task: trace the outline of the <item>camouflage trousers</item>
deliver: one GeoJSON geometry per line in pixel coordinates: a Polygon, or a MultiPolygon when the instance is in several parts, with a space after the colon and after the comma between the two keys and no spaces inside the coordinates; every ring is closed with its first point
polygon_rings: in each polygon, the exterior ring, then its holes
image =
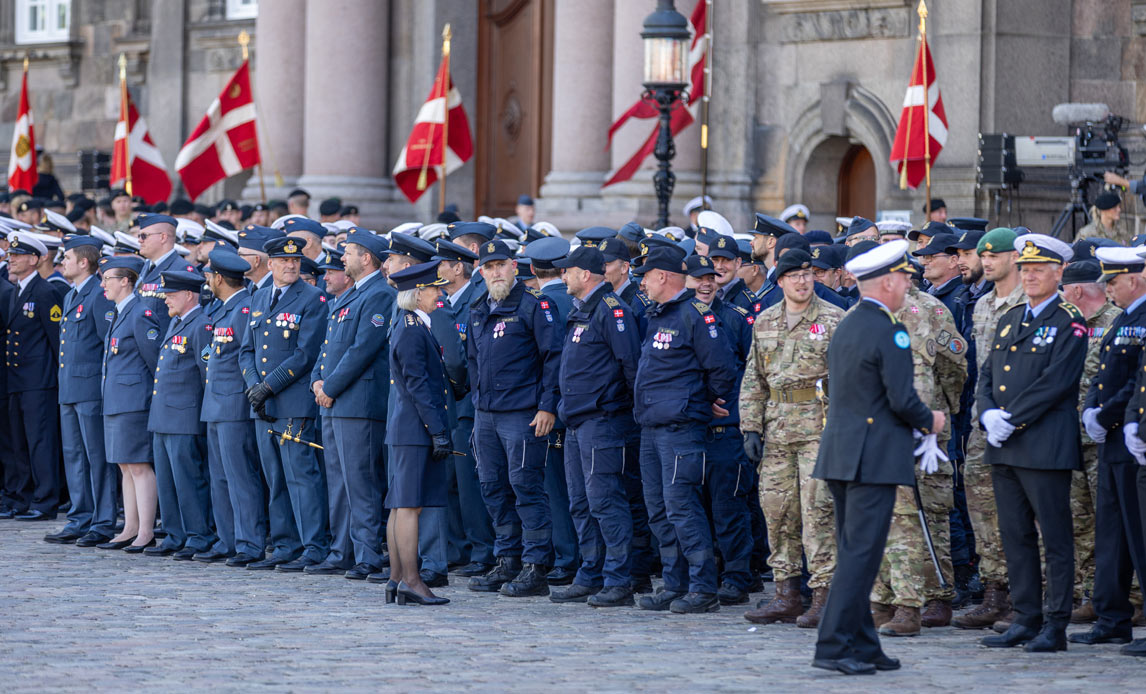
{"type": "Polygon", "coordinates": [[[991,470],[991,466],[984,461],[986,442],[985,434],[978,426],[974,426],[968,439],[964,469],[964,486],[969,516],[975,536],[976,550],[980,557],[979,572],[981,580],[1007,584],[1007,571],[998,526],[998,519],[991,470]]]}
{"type": "Polygon", "coordinates": [[[825,482],[811,477],[816,462],[819,440],[786,445],[767,442],[759,473],[759,493],[761,507],[765,518],[771,552],[768,561],[776,581],[800,577],[802,573],[801,555],[806,557],[810,578],[807,585],[813,588],[826,588],[830,586],[836,560],[836,544],[833,500],[825,482]]]}
{"type": "Polygon", "coordinates": [[[1084,442],[1082,448],[1083,470],[1073,472],[1070,503],[1073,520],[1075,551],[1075,573],[1074,594],[1075,600],[1080,600],[1092,591],[1094,579],[1095,519],[1095,510],[1097,493],[1098,445],[1094,443],[1084,442]]]}
{"type": "Polygon", "coordinates": [[[939,470],[930,476],[916,469],[916,477],[924,512],[936,554],[948,588],[941,588],[924,537],[912,487],[898,486],[889,533],[880,570],[870,596],[872,601],[892,605],[921,608],[930,600],[952,600],[955,596],[953,586],[954,576],[950,550],[950,532],[949,515],[954,503],[953,470],[950,463],[941,463],[939,470]]]}

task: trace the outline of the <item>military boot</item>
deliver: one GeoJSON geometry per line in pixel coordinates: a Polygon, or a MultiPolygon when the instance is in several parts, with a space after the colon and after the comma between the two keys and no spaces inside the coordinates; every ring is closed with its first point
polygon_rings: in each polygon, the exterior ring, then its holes
{"type": "Polygon", "coordinates": [[[951,623],[954,627],[965,629],[982,629],[991,627],[994,623],[1010,612],[1011,607],[1008,593],[1006,588],[1003,584],[995,582],[989,582],[986,587],[982,603],[977,607],[962,615],[953,618],[951,623]]]}
{"type": "Polygon", "coordinates": [[[921,619],[919,607],[896,606],[896,612],[892,620],[882,625],[878,630],[880,635],[898,637],[915,636],[919,635],[921,628],[921,619]]]}
{"type": "Polygon", "coordinates": [[[892,620],[895,615],[896,610],[893,605],[875,602],[871,602],[871,608],[874,624],[877,629],[888,622],[892,620]]]}
{"type": "Polygon", "coordinates": [[[513,580],[502,585],[499,592],[504,596],[517,597],[544,596],[549,595],[550,590],[547,578],[550,568],[539,564],[526,564],[522,570],[513,580]]]}
{"type": "Polygon", "coordinates": [[[745,613],[745,619],[751,622],[759,624],[768,624],[776,622],[787,623],[795,623],[797,619],[803,612],[802,598],[800,592],[800,579],[796,577],[783,580],[776,583],[776,593],[774,597],[769,603],[745,613]]]}
{"type": "Polygon", "coordinates": [[[1077,602],[1070,616],[1070,624],[1086,624],[1095,622],[1097,618],[1093,605],[1090,599],[1085,598],[1077,602]]]}
{"type": "Polygon", "coordinates": [[[970,586],[970,581],[974,573],[973,565],[969,564],[961,564],[954,567],[954,586],[956,595],[954,600],[950,606],[954,609],[958,609],[970,604],[972,598],[970,586]]]}
{"type": "Polygon", "coordinates": [[[929,600],[925,605],[924,610],[921,616],[921,626],[930,628],[950,626],[952,617],[952,611],[951,604],[946,601],[940,600],[929,600]]]}
{"type": "Polygon", "coordinates": [[[821,614],[826,603],[828,592],[828,588],[814,588],[811,605],[801,616],[796,619],[796,625],[801,628],[817,628],[820,622],[821,614]]]}
{"type": "Polygon", "coordinates": [[[497,558],[497,562],[493,568],[484,575],[472,577],[468,586],[471,591],[482,592],[498,592],[502,585],[514,579],[521,570],[522,565],[520,557],[505,556],[497,558]]]}

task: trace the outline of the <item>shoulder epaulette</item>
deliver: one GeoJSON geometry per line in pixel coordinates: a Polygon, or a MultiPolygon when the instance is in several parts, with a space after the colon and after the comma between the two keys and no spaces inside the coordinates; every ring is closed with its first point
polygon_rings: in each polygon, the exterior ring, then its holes
{"type": "Polygon", "coordinates": [[[643,306],[648,306],[652,303],[650,299],[642,292],[638,292],[633,296],[640,301],[643,306]]]}
{"type": "Polygon", "coordinates": [[[730,304],[733,309],[738,312],[744,316],[747,316],[751,313],[746,309],[734,304],[730,304]]]}
{"type": "Polygon", "coordinates": [[[611,296],[605,295],[604,300],[605,304],[611,308],[616,307],[620,304],[617,299],[611,296]]]}
{"type": "Polygon", "coordinates": [[[525,287],[526,291],[530,294],[536,298],[541,299],[545,296],[544,293],[537,289],[530,287],[525,287]]]}
{"type": "Polygon", "coordinates": [[[1083,319],[1084,317],[1081,311],[1075,306],[1069,302],[1063,301],[1059,305],[1063,310],[1067,312],[1070,317],[1074,319],[1083,319]]]}
{"type": "Polygon", "coordinates": [[[692,301],[692,306],[702,315],[710,311],[710,307],[706,304],[700,301],[692,301]]]}
{"type": "Polygon", "coordinates": [[[410,314],[405,314],[405,320],[406,324],[410,326],[414,326],[418,324],[418,320],[415,316],[410,314]]]}

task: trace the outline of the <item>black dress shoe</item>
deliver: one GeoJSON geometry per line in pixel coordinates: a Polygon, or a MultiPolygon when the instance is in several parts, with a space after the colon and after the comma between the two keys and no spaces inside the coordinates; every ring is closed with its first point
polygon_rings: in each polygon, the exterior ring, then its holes
{"type": "Polygon", "coordinates": [[[411,590],[404,582],[400,582],[396,589],[396,597],[398,605],[402,605],[413,604],[435,606],[448,604],[450,602],[447,598],[435,596],[423,596],[411,590]]]}
{"type": "Polygon", "coordinates": [[[160,545],[149,548],[143,552],[147,556],[163,557],[172,555],[181,550],[180,548],[165,544],[160,544],[160,545]]]}
{"type": "Polygon", "coordinates": [[[882,654],[875,659],[869,662],[875,666],[876,670],[883,671],[893,671],[901,668],[901,664],[899,659],[890,657],[885,654],[882,654]]]}
{"type": "Polygon", "coordinates": [[[345,578],[352,580],[366,580],[369,575],[377,571],[377,568],[369,564],[363,563],[359,563],[344,573],[345,578]]]}
{"type": "Polygon", "coordinates": [[[574,583],[575,584],[552,591],[549,597],[552,602],[559,603],[587,602],[588,598],[601,590],[600,588],[594,588],[574,583]]]}
{"type": "Polygon", "coordinates": [[[344,575],[347,569],[329,562],[323,561],[323,562],[306,566],[303,568],[303,572],[309,575],[344,575]]]}
{"type": "Polygon", "coordinates": [[[1026,644],[1023,651],[1030,652],[1054,652],[1067,650],[1067,642],[1065,625],[1058,626],[1047,623],[1042,628],[1036,637],[1026,644]]]}
{"type": "Polygon", "coordinates": [[[383,584],[390,583],[391,572],[389,567],[384,567],[368,575],[366,579],[368,583],[383,584]]]}
{"type": "Polygon", "coordinates": [[[277,571],[291,573],[303,572],[307,567],[316,565],[321,562],[304,557],[301,557],[290,562],[282,563],[275,567],[277,571]]]}
{"type": "Polygon", "coordinates": [[[499,591],[501,595],[509,597],[526,597],[545,596],[549,594],[550,588],[546,578],[550,568],[539,564],[526,564],[520,573],[513,580],[502,585],[499,591]]]}
{"type": "Polygon", "coordinates": [[[96,545],[96,548],[108,550],[122,550],[132,544],[136,538],[133,537],[128,539],[119,541],[113,541],[109,540],[103,543],[96,545]]]}
{"type": "Polygon", "coordinates": [[[185,547],[173,553],[172,558],[177,561],[192,561],[198,552],[194,549],[185,547]]]}
{"type": "Polygon", "coordinates": [[[591,596],[587,600],[587,604],[592,607],[608,607],[631,606],[635,604],[633,593],[629,588],[622,586],[607,587],[591,596]]]}
{"type": "Polygon", "coordinates": [[[469,590],[477,592],[498,592],[503,584],[513,580],[521,571],[522,565],[520,557],[504,556],[498,558],[497,563],[485,574],[471,578],[468,586],[469,590]]]}
{"type": "Polygon", "coordinates": [[[13,509],[5,508],[7,509],[0,509],[0,520],[6,520],[13,519],[17,515],[17,511],[13,509]]]}
{"type": "Polygon", "coordinates": [[[1087,631],[1070,634],[1067,638],[1071,642],[1089,645],[1114,643],[1119,644],[1129,644],[1132,640],[1132,628],[1121,630],[1100,625],[1096,625],[1087,631]]]}
{"type": "Polygon", "coordinates": [[[638,602],[638,607],[643,610],[652,611],[667,611],[673,601],[684,596],[684,592],[671,591],[662,588],[652,595],[643,597],[638,602]]]}
{"type": "Polygon", "coordinates": [[[440,574],[429,570],[423,570],[419,573],[421,578],[428,588],[432,588],[445,587],[449,585],[448,576],[444,574],[440,574]]]}
{"type": "Polygon", "coordinates": [[[210,551],[197,553],[192,557],[195,561],[203,563],[217,563],[222,562],[234,556],[234,554],[220,551],[208,550],[210,551]]]}
{"type": "Polygon", "coordinates": [[[56,533],[45,535],[44,540],[46,542],[54,544],[72,544],[83,537],[83,535],[66,530],[62,530],[56,533]]]}
{"type": "Polygon", "coordinates": [[[388,604],[394,603],[396,599],[397,588],[400,583],[392,581],[387,581],[385,588],[385,603],[388,604]]]}
{"type": "Polygon", "coordinates": [[[270,558],[264,559],[247,564],[245,568],[248,570],[274,570],[278,565],[286,563],[290,560],[282,557],[277,557],[272,555],[270,558]]]}
{"type": "Polygon", "coordinates": [[[22,513],[19,513],[14,516],[15,520],[24,521],[45,521],[54,520],[56,517],[56,512],[46,513],[45,512],[33,509],[22,513]]]}
{"type": "Polygon", "coordinates": [[[546,576],[547,583],[551,586],[558,586],[571,585],[576,575],[576,571],[565,567],[554,567],[546,576]]]}
{"type": "Polygon", "coordinates": [[[74,542],[77,547],[95,547],[109,541],[110,537],[103,535],[89,532],[74,542]]]}
{"type": "Polygon", "coordinates": [[[650,576],[640,576],[632,578],[632,592],[638,594],[647,594],[653,592],[653,588],[652,581],[650,576]]]}
{"type": "Polygon", "coordinates": [[[131,544],[123,548],[123,552],[130,554],[140,554],[144,552],[146,548],[154,547],[156,543],[156,539],[152,538],[149,542],[143,545],[137,545],[131,544]]]}
{"type": "Polygon", "coordinates": [[[1146,657],[1146,638],[1141,639],[1137,639],[1126,645],[1122,646],[1120,653],[1124,655],[1142,657],[1146,657]]]}
{"type": "Polygon", "coordinates": [[[472,562],[457,569],[453,572],[459,576],[468,577],[478,576],[487,573],[494,565],[481,562],[472,562]]]}
{"type": "Polygon", "coordinates": [[[1009,648],[1024,644],[1034,639],[1040,633],[1033,628],[1025,627],[1017,623],[1012,623],[1011,627],[1002,634],[984,637],[981,641],[982,645],[994,648],[1009,648]]]}
{"type": "Polygon", "coordinates": [[[251,564],[260,561],[260,557],[243,553],[239,553],[232,557],[226,561],[226,566],[231,567],[246,567],[251,564]]]}
{"type": "Polygon", "coordinates": [[[717,593],[718,602],[722,605],[748,604],[749,600],[748,592],[726,582],[722,584],[717,593]]]}
{"type": "Polygon", "coordinates": [[[751,575],[751,580],[749,584],[745,589],[747,593],[756,593],[764,591],[763,581],[759,574],[753,572],[751,575]]]}
{"type": "Polygon", "coordinates": [[[685,595],[673,601],[670,605],[670,611],[677,614],[693,614],[715,612],[719,610],[720,604],[716,593],[700,593],[690,592],[685,595]]]}
{"type": "Polygon", "coordinates": [[[850,658],[845,658],[841,659],[813,659],[812,666],[817,668],[839,672],[846,675],[871,675],[875,674],[877,669],[875,665],[850,658]]]}

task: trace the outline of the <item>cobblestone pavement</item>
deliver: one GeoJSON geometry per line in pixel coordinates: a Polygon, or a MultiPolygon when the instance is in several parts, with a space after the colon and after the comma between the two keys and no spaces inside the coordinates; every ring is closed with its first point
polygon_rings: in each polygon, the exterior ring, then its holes
{"type": "Polygon", "coordinates": [[[444,608],[385,606],[381,586],[331,577],[253,571],[43,543],[42,536],[62,526],[62,519],[54,523],[0,522],[0,691],[310,691],[517,691],[668,692],[727,691],[844,692],[885,691],[1104,692],[1142,691],[1143,661],[1118,654],[1118,646],[1072,647],[1066,654],[1040,655],[985,649],[976,644],[983,633],[934,628],[915,638],[883,640],[886,652],[903,660],[902,671],[850,679],[809,667],[815,632],[790,626],[754,627],[742,619],[743,606],[726,607],[716,614],[684,617],[629,609],[595,610],[582,604],[556,606],[544,598],[518,599],[469,592],[459,576],[438,592],[454,601],[444,608]]]}

